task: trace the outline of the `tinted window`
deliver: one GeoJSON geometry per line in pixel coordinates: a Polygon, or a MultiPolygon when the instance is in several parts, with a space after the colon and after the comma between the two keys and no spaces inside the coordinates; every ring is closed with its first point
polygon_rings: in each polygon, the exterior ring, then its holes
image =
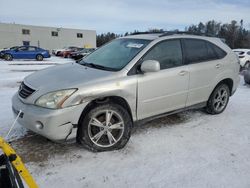
{"type": "Polygon", "coordinates": [[[182,65],[182,56],[181,45],[180,40],[168,40],[155,45],[148,53],[144,56],[143,61],[148,60],[155,60],[159,61],[161,69],[165,69],[182,65]]]}
{"type": "Polygon", "coordinates": [[[210,44],[217,55],[218,59],[224,58],[225,57],[227,53],[223,50],[215,45],[211,43],[210,44]]]}
{"type": "Polygon", "coordinates": [[[218,56],[213,47],[211,43],[207,42],[206,41],[207,46],[207,50],[208,54],[207,55],[207,60],[213,60],[218,59],[218,56]]]}
{"type": "Polygon", "coordinates": [[[226,52],[221,49],[215,45],[211,43],[204,40],[194,39],[185,39],[184,42],[185,49],[186,55],[186,59],[187,63],[196,63],[213,60],[218,59],[220,59],[226,56],[226,52]]]}
{"type": "Polygon", "coordinates": [[[205,60],[207,60],[207,47],[205,41],[201,40],[189,39],[185,39],[184,42],[185,49],[186,55],[186,60],[188,63],[192,63],[201,62],[205,60]]]}

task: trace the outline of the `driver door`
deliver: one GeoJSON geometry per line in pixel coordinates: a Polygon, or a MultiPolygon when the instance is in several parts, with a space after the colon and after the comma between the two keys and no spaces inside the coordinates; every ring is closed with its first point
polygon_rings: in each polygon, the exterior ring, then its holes
{"type": "Polygon", "coordinates": [[[138,75],[138,92],[137,109],[137,113],[138,119],[142,119],[153,116],[179,109],[185,107],[187,99],[189,79],[189,72],[188,68],[184,63],[182,55],[181,42],[178,38],[173,40],[168,40],[158,43],[149,50],[146,55],[142,58],[142,62],[146,60],[157,60],[160,64],[161,70],[157,72],[146,73],[138,75]]]}

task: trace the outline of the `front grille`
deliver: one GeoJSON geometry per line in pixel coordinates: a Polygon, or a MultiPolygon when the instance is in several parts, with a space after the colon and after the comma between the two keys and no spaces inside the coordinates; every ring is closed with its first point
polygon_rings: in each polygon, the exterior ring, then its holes
{"type": "Polygon", "coordinates": [[[24,84],[24,82],[22,82],[19,88],[19,92],[18,92],[20,97],[25,99],[26,98],[30,96],[35,90],[31,88],[24,84]]]}

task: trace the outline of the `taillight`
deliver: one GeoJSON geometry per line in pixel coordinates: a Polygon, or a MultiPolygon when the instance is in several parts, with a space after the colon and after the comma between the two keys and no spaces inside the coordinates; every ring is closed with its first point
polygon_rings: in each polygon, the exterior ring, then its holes
{"type": "Polygon", "coordinates": [[[244,58],[246,56],[239,56],[239,58],[244,58]]]}

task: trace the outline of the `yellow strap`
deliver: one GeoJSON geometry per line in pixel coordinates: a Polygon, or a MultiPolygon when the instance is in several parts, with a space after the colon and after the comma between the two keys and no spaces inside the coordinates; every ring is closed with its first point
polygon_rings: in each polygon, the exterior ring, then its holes
{"type": "Polygon", "coordinates": [[[16,159],[10,163],[12,163],[12,164],[18,172],[25,182],[30,188],[38,188],[38,186],[31,175],[28,170],[25,166],[21,159],[16,153],[14,149],[6,142],[4,140],[1,136],[0,139],[0,147],[3,151],[5,155],[9,157],[11,155],[16,155],[16,159]]]}

